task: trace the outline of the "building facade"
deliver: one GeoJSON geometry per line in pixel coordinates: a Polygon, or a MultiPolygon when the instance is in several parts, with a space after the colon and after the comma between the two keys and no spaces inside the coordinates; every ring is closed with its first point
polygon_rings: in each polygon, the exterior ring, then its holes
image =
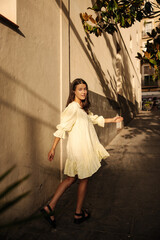
{"type": "MultiPolygon", "coordinates": [[[[142,82],[142,108],[145,110],[151,110],[155,99],[157,99],[157,105],[158,103],[160,108],[160,79],[153,80],[154,68],[152,67],[148,64],[144,64],[141,66],[142,82]]],[[[160,27],[160,24],[159,17],[155,17],[157,18],[147,18],[141,21],[141,31],[142,35],[141,40],[141,52],[144,51],[145,51],[145,45],[150,38],[146,32],[151,33],[153,29],[157,28],[155,27],[160,27]]],[[[156,1],[152,1],[155,2],[156,4],[156,1]]]]}
{"type": "MultiPolygon", "coordinates": [[[[89,88],[89,92],[93,113],[99,114],[105,117],[112,117],[118,114],[123,115],[125,124],[132,119],[141,106],[141,78],[139,61],[135,57],[139,49],[139,32],[140,26],[137,22],[131,29],[119,29],[113,36],[104,33],[102,37],[97,38],[93,36],[88,37],[84,31],[79,14],[86,11],[88,7],[92,5],[92,1],[70,0],[18,0],[12,1],[2,0],[0,6],[1,12],[0,35],[0,120],[1,143],[0,148],[1,169],[0,175],[14,165],[17,166],[1,185],[1,190],[11,183],[23,177],[27,174],[31,174],[30,178],[9,195],[4,198],[4,202],[31,189],[31,193],[27,197],[5,213],[3,219],[13,218],[27,215],[35,211],[51,197],[63,175],[63,170],[66,157],[66,139],[60,142],[56,150],[56,156],[52,163],[48,162],[47,156],[53,141],[53,133],[60,120],[60,116],[65,107],[69,91],[70,83],[76,78],[81,78],[87,81],[89,88]]],[[[105,146],[112,140],[117,133],[117,125],[113,123],[102,128],[95,127],[101,143],[105,146]]]]}

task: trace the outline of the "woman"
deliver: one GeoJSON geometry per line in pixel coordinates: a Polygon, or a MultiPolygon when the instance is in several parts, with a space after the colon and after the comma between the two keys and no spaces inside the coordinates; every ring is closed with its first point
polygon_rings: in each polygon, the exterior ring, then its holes
{"type": "Polygon", "coordinates": [[[79,181],[76,210],[74,217],[74,223],[79,224],[86,220],[91,216],[88,210],[83,210],[82,207],[86,192],[87,188],[88,178],[90,177],[100,168],[101,164],[100,165],[101,160],[106,158],[110,155],[100,143],[94,128],[93,124],[97,124],[103,128],[105,123],[115,123],[120,122],[124,119],[121,117],[117,117],[105,119],[101,116],[94,115],[89,109],[90,105],[88,93],[88,85],[84,80],[80,79],[75,79],[72,84],[69,96],[66,107],[62,114],[61,119],[61,123],[57,127],[58,130],[54,133],[55,138],[51,149],[48,154],[48,160],[52,161],[55,155],[55,150],[58,143],[61,138],[65,139],[65,133],[68,132],[67,153],[67,159],[65,165],[64,172],[68,177],[60,183],[53,197],[48,205],[47,205],[41,210],[44,214],[46,218],[54,228],[56,226],[53,211],[59,198],[63,194],[65,190],[73,184],[78,177],[79,181]]]}

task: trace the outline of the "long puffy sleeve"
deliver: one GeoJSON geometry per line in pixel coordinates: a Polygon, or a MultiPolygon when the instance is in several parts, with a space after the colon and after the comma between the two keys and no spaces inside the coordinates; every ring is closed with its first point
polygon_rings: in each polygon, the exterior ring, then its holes
{"type": "Polygon", "coordinates": [[[61,116],[61,120],[60,125],[59,123],[56,127],[58,130],[52,134],[56,137],[63,138],[64,140],[65,136],[65,132],[67,131],[67,132],[71,131],[72,128],[76,120],[77,116],[77,109],[75,105],[73,104],[69,104],[62,113],[61,116]]]}
{"type": "Polygon", "coordinates": [[[93,124],[97,124],[101,127],[104,127],[105,123],[104,117],[102,116],[94,115],[90,110],[88,116],[89,116],[93,124]]]}

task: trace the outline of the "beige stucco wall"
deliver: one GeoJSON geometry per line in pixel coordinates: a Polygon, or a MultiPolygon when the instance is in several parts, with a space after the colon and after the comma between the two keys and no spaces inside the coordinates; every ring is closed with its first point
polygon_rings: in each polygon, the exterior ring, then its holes
{"type": "Polygon", "coordinates": [[[0,0],[0,14],[1,14],[10,20],[15,23],[17,23],[17,0],[0,0]]]}
{"type": "MultiPolygon", "coordinates": [[[[126,29],[121,28],[120,31],[122,35],[123,40],[125,43],[125,54],[127,57],[125,61],[124,62],[124,68],[127,68],[129,73],[128,77],[128,81],[130,81],[132,87],[133,100],[134,101],[132,102],[137,101],[139,109],[140,109],[141,105],[141,80],[140,67],[140,63],[139,59],[136,58],[137,54],[137,52],[140,52],[140,41],[141,35],[140,28],[141,30],[140,24],[141,23],[137,22],[130,28],[126,29]],[[132,44],[129,42],[132,41],[132,44]]],[[[129,97],[131,101],[132,97],[131,97],[129,97]]]]}
{"type": "Polygon", "coordinates": [[[9,175],[1,186],[1,190],[7,185],[30,173],[31,177],[23,184],[4,199],[4,201],[8,200],[28,190],[31,190],[30,195],[23,201],[16,205],[12,210],[8,211],[7,216],[14,217],[19,216],[21,212],[25,215],[35,211],[42,203],[47,201],[54,191],[60,179],[59,166],[59,146],[56,153],[56,158],[53,163],[48,163],[47,156],[53,140],[52,134],[55,130],[55,126],[60,117],[60,86],[59,82],[60,76],[60,13],[59,8],[55,2],[51,0],[46,2],[45,0],[37,1],[27,0],[19,0],[17,3],[17,23],[25,37],[22,36],[11,29],[1,24],[0,33],[0,89],[0,101],[1,105],[0,112],[0,130],[1,134],[0,155],[1,167],[0,172],[2,173],[16,163],[17,168],[9,175]]]}
{"type": "MultiPolygon", "coordinates": [[[[97,37],[93,35],[90,35],[91,43],[89,41],[81,26],[81,20],[79,16],[79,12],[83,12],[87,11],[87,7],[91,5],[91,1],[71,1],[71,63],[71,79],[77,78],[77,75],[87,80],[90,90],[107,97],[116,99],[116,72],[115,68],[116,50],[116,45],[117,41],[120,45],[125,58],[123,59],[124,69],[127,68],[128,72],[127,80],[131,82],[132,87],[136,88],[135,93],[141,85],[140,80],[140,70],[139,61],[135,57],[139,48],[139,37],[140,24],[138,23],[134,24],[132,28],[126,29],[120,29],[120,33],[116,33],[112,36],[108,34],[105,34],[101,37],[97,37]],[[133,47],[130,50],[130,36],[132,39],[132,43],[133,47]],[[103,84],[106,85],[105,92],[103,84]]],[[[138,101],[139,101],[140,88],[137,95],[138,101]]],[[[132,97],[126,94],[126,98],[127,96],[132,101],[132,97]]],[[[93,14],[93,11],[89,10],[88,9],[88,13],[93,14]]]]}
{"type": "MultiPolygon", "coordinates": [[[[87,81],[89,86],[91,99],[93,106],[93,111],[106,117],[111,117],[116,115],[120,111],[116,106],[118,99],[116,90],[117,86],[117,72],[116,68],[117,48],[117,43],[119,43],[121,48],[121,58],[123,62],[123,99],[126,103],[123,107],[127,106],[129,115],[131,111],[129,104],[131,103],[140,102],[139,93],[139,70],[136,64],[135,54],[139,46],[134,44],[135,40],[135,32],[138,28],[138,25],[134,25],[132,29],[126,31],[133,36],[133,48],[132,53],[129,48],[129,34],[125,34],[125,30],[120,33],[115,33],[113,36],[106,34],[100,38],[90,35],[91,41],[87,38],[82,26],[79,14],[86,11],[88,6],[91,6],[91,1],[71,0],[47,0],[31,1],[17,0],[17,23],[20,27],[21,35],[10,28],[1,24],[0,31],[0,112],[0,129],[1,135],[0,156],[1,166],[0,173],[2,173],[14,164],[17,165],[16,169],[9,175],[0,187],[1,191],[6,186],[27,174],[30,173],[31,177],[10,195],[3,199],[4,202],[28,190],[32,191],[29,196],[6,213],[6,218],[14,216],[27,215],[36,210],[47,201],[55,190],[59,182],[63,177],[62,170],[63,170],[66,157],[66,139],[61,141],[56,151],[56,155],[54,160],[51,164],[47,160],[47,155],[53,140],[53,134],[60,119],[60,113],[64,110],[69,90],[69,85],[75,78],[80,77],[87,81]],[[133,96],[133,86],[135,89],[135,99],[133,96]]],[[[117,134],[116,124],[109,124],[104,129],[96,128],[99,137],[104,146],[117,134]]]]}
{"type": "MultiPolygon", "coordinates": [[[[140,35],[140,23],[135,23],[131,28],[125,29],[119,28],[118,32],[112,35],[105,33],[100,37],[97,38],[95,35],[91,34],[89,39],[83,29],[81,21],[79,14],[87,11],[88,14],[94,14],[94,12],[90,10],[87,10],[88,6],[92,6],[92,0],[84,1],[76,0],[78,1],[71,0],[70,3],[71,32],[70,46],[71,52],[71,81],[78,76],[86,80],[89,86],[90,90],[113,101],[117,102],[117,78],[118,78],[116,66],[117,56],[117,44],[119,44],[121,49],[119,54],[121,58],[122,64],[122,68],[121,77],[123,82],[122,85],[122,91],[120,94],[126,101],[125,106],[131,109],[130,105],[135,104],[140,108],[141,96],[141,84],[140,65],[139,60],[135,58],[140,49],[139,43],[140,35]],[[132,41],[132,47],[131,44],[131,39],[132,41]]],[[[103,110],[103,114],[107,116],[107,108],[106,110],[106,114],[103,110]]]]}

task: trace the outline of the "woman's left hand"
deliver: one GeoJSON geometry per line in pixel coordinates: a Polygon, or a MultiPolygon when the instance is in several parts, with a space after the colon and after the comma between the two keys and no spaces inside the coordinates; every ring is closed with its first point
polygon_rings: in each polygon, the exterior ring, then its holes
{"type": "Polygon", "coordinates": [[[123,117],[119,116],[115,116],[117,117],[112,118],[113,122],[117,123],[123,121],[123,117]]]}

